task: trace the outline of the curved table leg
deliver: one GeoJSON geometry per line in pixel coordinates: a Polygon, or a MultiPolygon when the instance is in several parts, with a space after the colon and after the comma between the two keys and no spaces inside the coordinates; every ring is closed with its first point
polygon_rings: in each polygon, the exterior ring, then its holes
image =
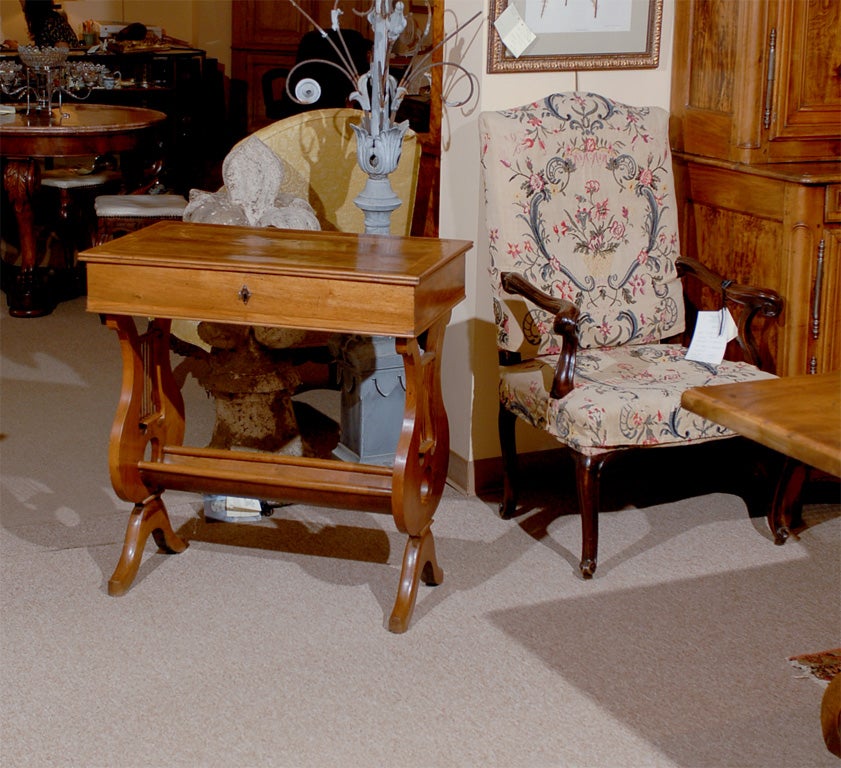
{"type": "Polygon", "coordinates": [[[167,512],[160,496],[155,496],[142,503],[136,504],[131,514],[120,559],[108,583],[108,593],[112,596],[121,596],[130,588],[139,568],[144,547],[151,532],[159,548],[171,554],[180,553],[189,545],[173,531],[167,512]]]}
{"type": "Polygon", "coordinates": [[[174,533],[161,497],[161,488],[147,487],[137,465],[149,451],[153,460],[160,457],[164,445],[181,445],[184,434],[184,405],[182,396],[172,374],[169,353],[169,320],[153,320],[145,333],[138,333],[134,319],[126,316],[108,316],[105,323],[117,333],[122,354],[123,376],[120,400],[112,428],[109,447],[109,468],[113,487],[119,497],[135,504],[127,528],[124,546],[118,565],[109,583],[109,595],[121,595],[127,591],[139,568],[145,542],[151,532],[160,548],[171,553],[182,552],[188,545],[174,533]]]}
{"type": "Polygon", "coordinates": [[[409,536],[404,554],[398,593],[389,622],[389,629],[395,633],[407,630],[416,599],[418,582],[422,579],[428,584],[435,585],[443,581],[443,572],[437,562],[431,524],[445,485],[449,458],[449,431],[440,382],[441,354],[448,315],[435,323],[421,339],[397,338],[396,347],[404,361],[406,396],[403,425],[396,452],[392,492],[392,511],[396,527],[409,536]]]}
{"type": "Polygon", "coordinates": [[[402,633],[407,630],[417,595],[418,584],[421,579],[429,586],[439,585],[443,580],[443,571],[437,563],[434,540],[428,526],[422,535],[409,537],[405,548],[397,600],[389,620],[389,630],[396,633],[402,633]]]}
{"type": "Polygon", "coordinates": [[[16,317],[39,317],[49,314],[54,308],[45,285],[37,280],[35,272],[36,255],[33,209],[33,198],[40,184],[40,169],[34,158],[8,159],[3,176],[3,182],[14,210],[19,232],[21,267],[13,285],[9,289],[7,296],[10,315],[16,317]]]}
{"type": "Polygon", "coordinates": [[[790,536],[792,521],[800,508],[800,497],[807,473],[807,466],[794,459],[786,457],[783,464],[774,492],[768,517],[768,525],[774,537],[774,543],[781,546],[790,536]]]}

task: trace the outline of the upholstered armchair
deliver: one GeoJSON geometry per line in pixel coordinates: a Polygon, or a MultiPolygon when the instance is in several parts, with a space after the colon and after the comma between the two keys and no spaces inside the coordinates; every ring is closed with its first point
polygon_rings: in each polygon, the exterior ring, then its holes
{"type": "Polygon", "coordinates": [[[592,93],[561,93],[512,109],[481,114],[481,158],[494,311],[500,360],[499,429],[504,471],[503,517],[514,515],[517,504],[515,425],[518,418],[548,433],[573,452],[583,535],[580,569],[585,579],[592,576],[597,566],[599,478],[606,461],[632,449],[687,445],[731,437],[730,431],[681,408],[681,394],[686,388],[771,377],[759,369],[758,348],[750,330],[757,314],[775,318],[783,304],[775,293],[732,283],[680,254],[675,193],[668,138],[668,113],[660,108],[627,106],[592,93]],[[694,316],[684,303],[683,280],[699,280],[715,292],[734,315],[738,328],[737,360],[714,365],[686,359],[686,321],[694,316]]]}

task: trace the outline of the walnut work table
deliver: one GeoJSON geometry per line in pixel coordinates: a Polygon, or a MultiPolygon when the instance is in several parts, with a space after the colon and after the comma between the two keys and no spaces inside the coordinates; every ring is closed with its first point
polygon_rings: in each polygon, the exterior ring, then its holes
{"type": "Polygon", "coordinates": [[[790,376],[773,379],[694,388],[687,390],[682,396],[682,406],[720,424],[787,457],[777,483],[768,519],[776,543],[783,544],[790,534],[791,510],[798,500],[808,465],[841,478],[841,370],[822,374],[790,376]]]}
{"type": "Polygon", "coordinates": [[[161,496],[166,489],[257,498],[392,514],[397,529],[408,535],[396,601],[389,622],[389,630],[400,633],[408,628],[421,578],[427,584],[439,584],[444,576],[437,562],[431,524],[446,481],[449,453],[449,432],[440,383],[442,341],[452,308],[464,298],[465,254],[473,245],[469,241],[249,228],[167,221],[159,223],[84,252],[80,257],[87,265],[88,311],[100,313],[119,337],[123,364],[122,392],[110,439],[109,466],[114,491],[123,499],[134,503],[122,553],[109,585],[109,594],[122,595],[134,580],[149,533],[164,551],[176,553],[188,546],[173,530],[161,496]],[[406,393],[404,415],[394,464],[392,468],[330,460],[184,446],[184,403],[171,371],[168,329],[175,318],[395,337],[397,351],[404,361],[406,393]],[[133,317],[151,318],[145,331],[138,331],[133,317]]]}

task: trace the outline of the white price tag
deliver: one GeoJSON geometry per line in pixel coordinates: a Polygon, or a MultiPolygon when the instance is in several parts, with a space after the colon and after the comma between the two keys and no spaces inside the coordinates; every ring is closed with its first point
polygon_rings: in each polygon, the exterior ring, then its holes
{"type": "Polygon", "coordinates": [[[523,20],[514,4],[510,3],[506,9],[495,21],[494,25],[503,43],[512,55],[517,59],[536,38],[536,36],[523,20]]]}
{"type": "Polygon", "coordinates": [[[738,332],[737,326],[728,309],[724,308],[719,311],[703,311],[698,313],[696,325],[692,339],[686,354],[686,359],[718,366],[722,362],[727,343],[736,337],[738,332]]]}
{"type": "Polygon", "coordinates": [[[247,517],[259,516],[261,509],[261,505],[260,500],[248,498],[232,497],[227,497],[225,506],[226,512],[228,517],[247,517]]]}

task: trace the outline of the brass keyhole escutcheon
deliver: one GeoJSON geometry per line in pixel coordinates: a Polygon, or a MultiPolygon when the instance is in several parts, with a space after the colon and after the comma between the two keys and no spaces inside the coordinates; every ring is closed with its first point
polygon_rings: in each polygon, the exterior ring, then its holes
{"type": "Polygon", "coordinates": [[[238,294],[239,297],[243,303],[243,304],[247,304],[252,295],[247,286],[243,285],[238,294]]]}

